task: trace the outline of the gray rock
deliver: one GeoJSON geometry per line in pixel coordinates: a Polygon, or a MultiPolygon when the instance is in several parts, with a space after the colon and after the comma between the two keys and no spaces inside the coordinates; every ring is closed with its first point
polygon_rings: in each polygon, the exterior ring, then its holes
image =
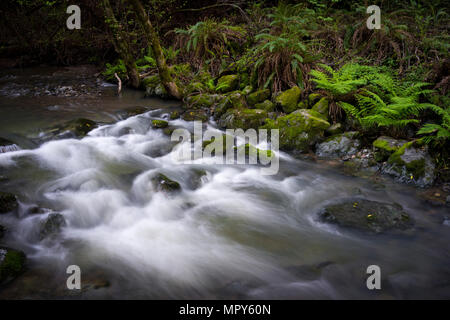
{"type": "Polygon", "coordinates": [[[11,141],[4,139],[0,137],[0,154],[3,153],[15,151],[20,150],[20,147],[11,141]]]}
{"type": "Polygon", "coordinates": [[[42,222],[40,230],[40,240],[57,235],[60,232],[62,228],[66,226],[66,222],[64,216],[58,213],[51,213],[47,218],[47,219],[42,222]]]}
{"type": "Polygon", "coordinates": [[[334,158],[346,156],[351,156],[357,153],[361,143],[358,139],[354,139],[356,132],[348,132],[336,135],[329,138],[324,142],[317,145],[316,153],[319,157],[330,158],[334,158]]]}
{"type": "Polygon", "coordinates": [[[359,199],[354,199],[338,204],[328,206],[320,213],[320,219],[325,222],[338,224],[340,226],[353,228],[365,231],[369,231],[377,233],[381,233],[390,230],[405,230],[411,228],[414,224],[412,219],[403,209],[399,204],[391,204],[359,199]]]}

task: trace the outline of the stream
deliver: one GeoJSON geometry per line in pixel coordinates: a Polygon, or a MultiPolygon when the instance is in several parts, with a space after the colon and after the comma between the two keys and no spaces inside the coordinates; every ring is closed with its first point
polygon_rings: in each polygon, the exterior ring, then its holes
{"type": "MultiPolygon", "coordinates": [[[[432,206],[417,196],[419,190],[379,176],[375,179],[349,175],[325,162],[299,159],[279,151],[280,169],[277,175],[263,176],[255,165],[218,165],[202,161],[181,164],[174,161],[171,137],[149,125],[151,119],[165,119],[174,127],[191,129],[193,124],[180,120],[169,120],[170,111],[180,106],[179,102],[145,98],[142,91],[126,90],[117,98],[116,87],[97,80],[90,68],[58,68],[42,67],[22,70],[5,70],[0,73],[0,137],[14,141],[21,149],[0,154],[0,174],[8,178],[0,183],[0,190],[18,195],[20,205],[17,212],[0,215],[0,222],[9,230],[1,245],[25,251],[28,259],[26,272],[0,289],[0,299],[333,299],[450,299],[450,227],[442,222],[442,217],[448,214],[448,207],[432,206]],[[401,234],[369,234],[320,222],[317,215],[322,208],[343,198],[365,199],[400,204],[415,220],[415,229],[401,234]],[[35,140],[46,127],[82,117],[102,123],[82,139],[62,139],[39,144],[35,140]],[[64,215],[66,225],[58,236],[43,240],[39,239],[39,225],[52,211],[64,215]],[[155,190],[148,180],[158,172],[181,184],[181,192],[168,194],[155,190]],[[371,265],[381,266],[382,290],[368,290],[366,269],[371,265]],[[82,272],[82,290],[67,290],[68,265],[78,265],[82,272]],[[148,107],[148,112],[125,119],[119,111],[135,106],[148,107]],[[38,215],[29,211],[36,206],[46,209],[38,215]]],[[[207,126],[215,130],[214,121],[207,126]]]]}

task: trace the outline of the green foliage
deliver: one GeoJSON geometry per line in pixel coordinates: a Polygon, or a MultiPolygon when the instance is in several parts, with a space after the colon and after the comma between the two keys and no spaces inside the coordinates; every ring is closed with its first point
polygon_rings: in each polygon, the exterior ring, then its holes
{"type": "Polygon", "coordinates": [[[425,143],[430,144],[436,146],[443,146],[450,141],[450,107],[445,108],[445,109],[435,105],[429,108],[436,113],[440,118],[440,123],[428,123],[423,126],[417,133],[419,135],[427,135],[422,138],[425,143]]]}
{"type": "Polygon", "coordinates": [[[106,65],[106,69],[102,74],[105,78],[108,81],[112,82],[116,82],[116,79],[114,75],[116,73],[122,79],[126,77],[127,73],[126,67],[123,60],[119,59],[116,64],[112,64],[108,63],[106,65]]]}

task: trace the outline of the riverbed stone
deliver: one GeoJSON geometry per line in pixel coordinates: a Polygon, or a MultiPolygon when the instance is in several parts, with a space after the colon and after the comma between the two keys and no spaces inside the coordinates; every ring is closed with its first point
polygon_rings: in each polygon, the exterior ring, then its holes
{"type": "Polygon", "coordinates": [[[302,152],[308,152],[310,148],[318,142],[323,136],[324,132],[330,125],[327,121],[322,118],[321,115],[313,110],[307,109],[301,109],[295,111],[288,115],[279,117],[275,120],[270,119],[266,119],[266,124],[261,128],[270,129],[280,129],[279,144],[280,148],[284,150],[292,150],[302,152]]]}
{"type": "Polygon", "coordinates": [[[373,142],[373,146],[375,154],[375,159],[380,162],[385,161],[395,152],[399,150],[407,141],[405,140],[399,140],[386,136],[382,136],[378,138],[373,142]]]}
{"type": "Polygon", "coordinates": [[[355,138],[358,132],[345,132],[347,133],[339,134],[335,135],[329,138],[324,142],[317,145],[316,153],[319,157],[330,158],[335,158],[345,156],[350,156],[355,155],[358,151],[361,144],[359,140],[355,138]]]}
{"type": "Polygon", "coordinates": [[[247,102],[249,106],[253,106],[266,100],[270,98],[271,93],[269,89],[263,89],[252,93],[247,96],[247,102]]]}
{"type": "Polygon", "coordinates": [[[187,111],[183,113],[182,118],[183,120],[188,121],[197,121],[206,122],[210,119],[209,118],[207,111],[202,109],[190,109],[192,110],[187,110],[187,111]]]}
{"type": "Polygon", "coordinates": [[[429,187],[434,183],[435,177],[435,166],[432,159],[428,153],[427,147],[413,141],[406,143],[390,156],[387,162],[382,166],[382,172],[390,175],[394,177],[400,182],[414,184],[420,187],[429,187]]]}
{"type": "Polygon", "coordinates": [[[296,110],[302,91],[301,90],[298,86],[295,86],[279,94],[275,99],[276,104],[280,106],[285,113],[290,113],[296,110]]]}
{"type": "Polygon", "coordinates": [[[15,278],[21,274],[25,269],[26,258],[25,254],[21,251],[8,248],[4,247],[0,247],[0,284],[6,282],[15,278]]]}
{"type": "Polygon", "coordinates": [[[230,109],[219,119],[218,124],[220,128],[236,129],[240,128],[246,130],[251,128],[258,129],[264,122],[268,115],[266,111],[258,109],[230,109]]]}
{"type": "Polygon", "coordinates": [[[0,214],[8,213],[17,209],[18,205],[17,197],[13,194],[5,192],[0,192],[0,214]]]}
{"type": "Polygon", "coordinates": [[[342,227],[347,227],[376,233],[380,233],[392,230],[406,230],[412,228],[414,222],[410,215],[406,213],[400,205],[360,199],[352,199],[342,203],[330,205],[324,208],[320,214],[320,219],[325,222],[337,224],[342,227]]]}
{"type": "Polygon", "coordinates": [[[167,121],[163,120],[154,119],[156,120],[152,120],[151,123],[153,128],[160,129],[168,127],[168,125],[169,125],[167,121]]]}
{"type": "Polygon", "coordinates": [[[46,141],[57,139],[82,138],[86,136],[87,134],[98,126],[96,122],[88,119],[82,118],[78,118],[50,128],[45,130],[41,140],[46,141]]]}
{"type": "Polygon", "coordinates": [[[45,220],[41,222],[39,237],[40,237],[40,240],[54,236],[61,232],[62,228],[66,226],[66,221],[63,215],[59,213],[52,213],[48,215],[48,216],[45,220]]]}
{"type": "Polygon", "coordinates": [[[177,182],[169,178],[166,175],[159,173],[157,174],[151,178],[151,181],[154,187],[157,191],[161,191],[167,193],[171,193],[176,192],[181,190],[181,185],[177,182]]]}

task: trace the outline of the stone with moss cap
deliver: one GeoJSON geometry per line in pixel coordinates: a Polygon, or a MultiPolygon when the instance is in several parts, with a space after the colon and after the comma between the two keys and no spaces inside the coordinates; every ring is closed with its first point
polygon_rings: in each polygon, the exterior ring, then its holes
{"type": "Polygon", "coordinates": [[[329,110],[329,102],[327,98],[321,98],[311,109],[319,113],[326,119],[328,118],[329,110]]]}
{"type": "Polygon", "coordinates": [[[230,109],[219,119],[218,124],[221,128],[237,129],[240,128],[246,130],[252,128],[256,129],[263,125],[265,120],[268,115],[266,111],[258,109],[230,109]]]}
{"type": "Polygon", "coordinates": [[[301,109],[295,111],[288,115],[282,117],[278,117],[276,120],[266,119],[266,124],[261,128],[272,129],[280,129],[280,148],[286,150],[292,150],[302,152],[308,152],[311,146],[312,146],[323,136],[324,132],[331,124],[322,118],[321,115],[313,110],[305,109],[301,109]]]}
{"type": "Polygon", "coordinates": [[[297,105],[300,98],[302,92],[300,88],[297,86],[295,86],[283,92],[278,95],[275,99],[276,104],[280,106],[285,113],[290,113],[296,110],[297,109],[297,105]]]}
{"type": "Polygon", "coordinates": [[[164,120],[160,120],[156,119],[151,121],[152,127],[155,128],[160,129],[168,127],[168,122],[164,120]]]}
{"type": "Polygon", "coordinates": [[[269,100],[266,100],[260,103],[255,104],[255,109],[259,109],[264,110],[268,112],[273,112],[275,109],[275,104],[269,100]]]}
{"type": "Polygon", "coordinates": [[[237,75],[225,75],[218,79],[217,85],[216,88],[216,92],[220,93],[224,93],[232,91],[237,89],[238,88],[239,80],[239,76],[237,75]]]}
{"type": "Polygon", "coordinates": [[[269,98],[270,98],[271,93],[269,89],[263,89],[252,93],[247,96],[247,101],[249,106],[253,106],[266,100],[269,98]]]}
{"type": "Polygon", "coordinates": [[[216,94],[208,94],[204,93],[206,94],[200,94],[188,97],[186,100],[188,109],[189,108],[208,108],[212,106],[219,98],[220,100],[220,96],[216,94]]]}
{"type": "Polygon", "coordinates": [[[321,99],[321,95],[317,93],[312,93],[308,96],[308,100],[307,101],[309,106],[312,106],[321,99]]]}
{"type": "Polygon", "coordinates": [[[180,191],[181,189],[181,185],[177,182],[169,178],[165,175],[160,173],[158,173],[150,179],[154,187],[157,191],[161,191],[166,193],[170,193],[180,191]]]}
{"type": "Polygon", "coordinates": [[[380,162],[382,161],[386,161],[389,157],[392,154],[400,149],[407,141],[403,140],[399,140],[389,137],[385,136],[381,136],[374,141],[373,144],[375,155],[375,159],[380,162]]]}
{"type": "Polygon", "coordinates": [[[187,110],[187,111],[183,113],[182,118],[183,120],[188,121],[198,121],[207,122],[209,119],[208,113],[205,110],[201,109],[193,109],[191,110],[187,110]]]}
{"type": "Polygon", "coordinates": [[[4,247],[0,247],[0,284],[13,279],[22,273],[25,269],[26,255],[21,251],[15,250],[8,248],[4,247]]]}
{"type": "Polygon", "coordinates": [[[406,143],[402,146],[390,156],[387,162],[383,165],[382,170],[385,173],[393,176],[401,182],[414,184],[420,187],[427,187],[432,185],[435,179],[435,166],[427,151],[427,147],[422,145],[419,141],[412,141],[406,143]]]}

